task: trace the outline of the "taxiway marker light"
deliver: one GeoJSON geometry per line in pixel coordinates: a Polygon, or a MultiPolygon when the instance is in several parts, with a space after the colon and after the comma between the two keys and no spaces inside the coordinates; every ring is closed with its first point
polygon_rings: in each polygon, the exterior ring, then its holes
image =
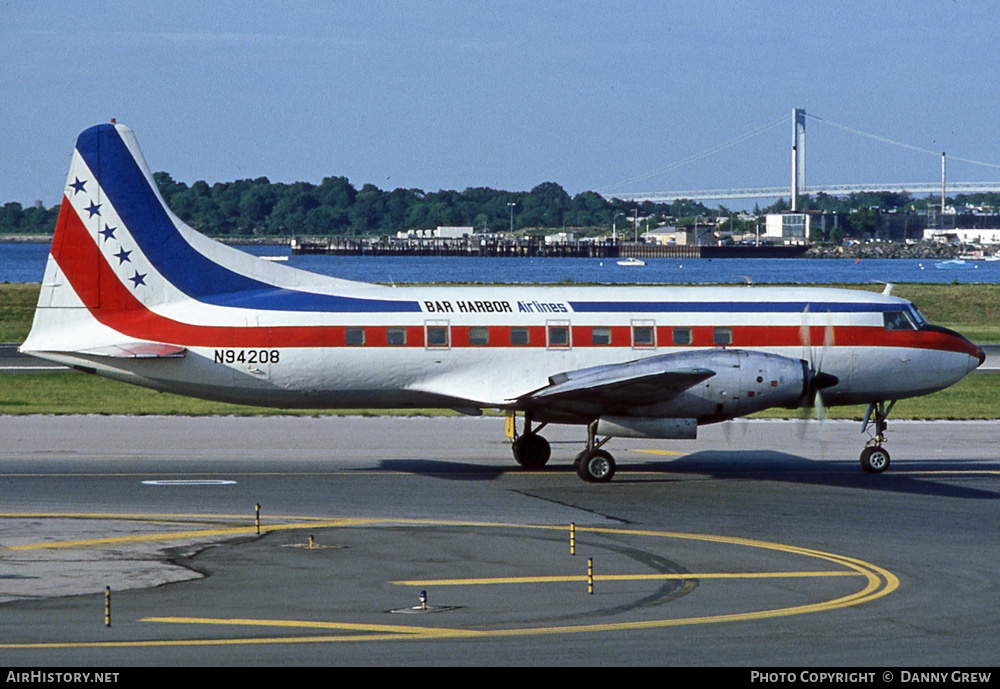
{"type": "Polygon", "coordinates": [[[421,610],[427,610],[427,594],[426,590],[421,590],[420,596],[421,610]]]}

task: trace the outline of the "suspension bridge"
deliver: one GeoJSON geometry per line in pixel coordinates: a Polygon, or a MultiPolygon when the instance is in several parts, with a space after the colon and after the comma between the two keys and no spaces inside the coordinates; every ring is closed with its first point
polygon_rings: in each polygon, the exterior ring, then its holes
{"type": "MultiPolygon", "coordinates": [[[[794,109],[790,118],[792,127],[791,166],[791,182],[788,186],[722,189],[677,190],[642,192],[622,192],[602,190],[602,194],[630,201],[668,203],[681,199],[697,201],[739,199],[759,199],[789,197],[794,211],[797,198],[805,194],[826,194],[832,196],[843,196],[864,192],[905,192],[917,195],[931,195],[940,194],[943,199],[946,194],[996,192],[1000,191],[1000,181],[974,182],[948,181],[946,177],[947,161],[955,161],[1000,170],[999,164],[955,156],[947,156],[945,152],[935,151],[872,134],[807,113],[802,109],[794,109]],[[941,157],[941,180],[934,182],[825,184],[806,187],[806,121],[814,121],[855,135],[916,152],[941,157]]],[[[636,185],[650,178],[696,162],[734,146],[778,126],[789,124],[789,116],[784,116],[713,148],[660,169],[619,183],[613,186],[636,185]]]]}

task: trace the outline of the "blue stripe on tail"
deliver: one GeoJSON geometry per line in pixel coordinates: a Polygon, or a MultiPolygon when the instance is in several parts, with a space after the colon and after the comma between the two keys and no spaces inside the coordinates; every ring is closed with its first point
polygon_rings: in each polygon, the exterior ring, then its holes
{"type": "Polygon", "coordinates": [[[303,292],[273,286],[224,267],[195,250],[179,233],[113,124],[101,124],[86,130],[78,137],[77,150],[98,179],[99,184],[143,253],[164,277],[187,296],[207,304],[279,311],[314,312],[420,312],[418,302],[363,299],[303,292]]]}

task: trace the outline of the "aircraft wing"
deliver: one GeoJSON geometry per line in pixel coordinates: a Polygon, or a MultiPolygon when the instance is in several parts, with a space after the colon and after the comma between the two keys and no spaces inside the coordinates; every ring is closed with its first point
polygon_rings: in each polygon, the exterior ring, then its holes
{"type": "Polygon", "coordinates": [[[579,403],[598,406],[608,411],[620,408],[652,404],[667,401],[694,385],[715,375],[715,371],[704,367],[690,365],[691,361],[679,361],[676,355],[668,354],[624,363],[600,366],[561,373],[551,377],[548,385],[522,396],[516,400],[520,405],[528,407],[579,403]]]}

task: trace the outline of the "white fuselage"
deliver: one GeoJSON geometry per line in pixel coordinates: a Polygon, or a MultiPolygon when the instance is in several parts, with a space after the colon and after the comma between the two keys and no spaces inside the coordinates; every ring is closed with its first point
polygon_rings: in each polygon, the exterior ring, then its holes
{"type": "MultiPolygon", "coordinates": [[[[953,384],[980,363],[971,348],[962,345],[958,336],[915,329],[887,331],[882,309],[908,309],[902,300],[864,291],[805,288],[723,287],[372,287],[350,291],[350,295],[419,305],[419,312],[303,313],[184,303],[157,309],[164,323],[200,323],[205,325],[157,329],[157,339],[187,348],[186,356],[169,360],[72,356],[68,362],[92,367],[105,375],[174,392],[255,405],[316,408],[509,407],[518,397],[545,386],[551,376],[567,371],[626,362],[669,353],[728,348],[774,353],[794,360],[805,359],[840,381],[823,394],[827,404],[859,403],[921,395],[953,384]]],[[[106,345],[111,332],[95,325],[94,340],[106,345]]]]}

